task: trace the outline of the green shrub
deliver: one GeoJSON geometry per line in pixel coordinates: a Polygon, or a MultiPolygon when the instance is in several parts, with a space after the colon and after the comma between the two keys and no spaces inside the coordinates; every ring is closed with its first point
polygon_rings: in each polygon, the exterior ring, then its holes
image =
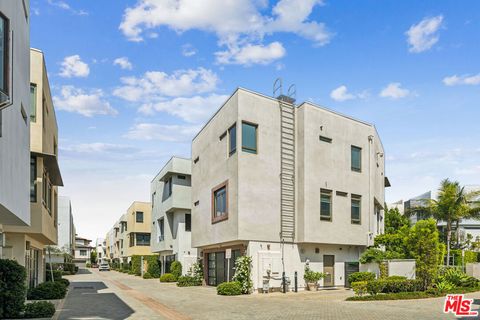
{"type": "Polygon", "coordinates": [[[141,275],[141,256],[139,255],[133,255],[131,258],[131,271],[136,275],[141,275]]]}
{"type": "Polygon", "coordinates": [[[129,272],[125,272],[128,273],[130,275],[135,275],[136,273],[132,270],[127,271],[129,272]]]}
{"type": "Polygon", "coordinates": [[[91,263],[89,262],[86,263],[86,268],[90,268],[91,267],[91,263]]]}
{"type": "Polygon", "coordinates": [[[384,289],[385,285],[385,281],[383,280],[375,280],[373,281],[368,281],[367,284],[367,292],[372,295],[375,295],[382,292],[384,289]]]}
{"type": "Polygon", "coordinates": [[[179,278],[182,274],[182,266],[180,262],[178,261],[173,261],[170,268],[171,273],[175,278],[175,280],[179,278]]]}
{"type": "Polygon", "coordinates": [[[201,286],[202,284],[202,280],[200,280],[193,276],[185,275],[187,276],[180,276],[177,281],[177,286],[181,287],[196,286],[201,286]]]}
{"type": "Polygon", "coordinates": [[[71,275],[73,274],[69,271],[62,271],[62,275],[71,275]]]}
{"type": "Polygon", "coordinates": [[[480,285],[480,280],[474,277],[469,276],[466,278],[462,279],[460,283],[460,287],[465,287],[478,288],[480,285]]]}
{"type": "Polygon", "coordinates": [[[145,272],[143,275],[143,279],[152,279],[152,277],[150,273],[149,272],[145,272]]]}
{"type": "MultiPolygon", "coordinates": [[[[242,288],[242,294],[249,294],[253,287],[253,283],[251,279],[252,258],[248,256],[241,256],[236,259],[235,266],[235,273],[233,277],[233,281],[239,282],[242,288]]],[[[323,274],[315,275],[316,277],[320,276],[321,278],[323,274]]]]}
{"type": "Polygon", "coordinates": [[[456,286],[460,286],[461,285],[463,281],[468,281],[466,280],[470,277],[460,270],[456,268],[450,268],[443,270],[437,279],[437,282],[441,282],[445,281],[451,283],[456,286]]]}
{"type": "Polygon", "coordinates": [[[419,280],[378,280],[376,281],[381,281],[384,283],[382,293],[388,293],[409,292],[422,291],[423,287],[423,282],[419,280]]]}
{"type": "Polygon", "coordinates": [[[394,275],[387,277],[386,280],[396,280],[398,281],[407,280],[407,277],[403,276],[394,275]]]}
{"type": "Polygon", "coordinates": [[[175,282],[176,280],[175,276],[172,274],[170,273],[167,273],[163,274],[160,278],[160,282],[175,282]]]}
{"type": "Polygon", "coordinates": [[[355,293],[357,296],[361,296],[367,293],[367,281],[358,281],[351,283],[352,288],[355,293]]]}
{"type": "Polygon", "coordinates": [[[52,272],[53,274],[53,279],[56,281],[60,280],[62,277],[62,271],[58,270],[46,270],[46,281],[52,281],[52,272]]]}
{"type": "Polygon", "coordinates": [[[433,296],[426,292],[420,291],[415,292],[404,292],[385,294],[374,295],[360,296],[349,297],[345,300],[350,301],[362,301],[383,300],[396,300],[415,299],[419,299],[432,298],[433,296]]]}
{"type": "Polygon", "coordinates": [[[65,287],[68,287],[70,283],[68,279],[66,279],[62,278],[62,279],[55,281],[58,282],[63,283],[65,287]]]}
{"type": "Polygon", "coordinates": [[[63,270],[66,272],[70,272],[70,274],[75,274],[77,271],[74,263],[64,263],[63,266],[63,270]]]}
{"type": "Polygon", "coordinates": [[[24,305],[26,288],[25,284],[26,280],[26,272],[25,268],[13,260],[0,259],[0,318],[16,318],[24,309],[24,305]]]}
{"type": "Polygon", "coordinates": [[[201,283],[203,282],[203,267],[201,263],[201,262],[198,261],[192,265],[191,272],[192,276],[201,283]]]}
{"type": "Polygon", "coordinates": [[[240,295],[242,294],[242,287],[240,283],[236,281],[232,281],[234,282],[224,282],[217,286],[217,294],[220,295],[225,295],[229,296],[240,295]]]}
{"type": "Polygon", "coordinates": [[[375,273],[371,272],[357,272],[350,274],[348,277],[348,282],[351,284],[355,283],[353,282],[366,281],[370,281],[375,280],[375,273]]]}
{"type": "Polygon", "coordinates": [[[304,280],[308,283],[316,283],[321,279],[325,277],[325,274],[320,272],[316,272],[311,270],[307,267],[305,269],[304,276],[304,280]]]}
{"type": "Polygon", "coordinates": [[[36,302],[28,303],[25,305],[25,309],[24,318],[48,318],[52,317],[55,313],[55,307],[51,302],[45,301],[38,301],[36,302]]]}
{"type": "Polygon", "coordinates": [[[43,300],[62,299],[66,296],[67,289],[64,283],[60,282],[45,282],[30,290],[29,289],[27,297],[30,300],[43,300]]]}
{"type": "Polygon", "coordinates": [[[144,259],[146,259],[148,265],[147,270],[147,271],[152,277],[153,278],[159,278],[161,274],[160,263],[158,259],[160,257],[157,255],[150,255],[148,256],[144,256],[144,259]]]}
{"type": "Polygon", "coordinates": [[[444,280],[435,284],[436,290],[437,292],[442,293],[447,293],[456,287],[456,285],[446,280],[444,280]]]}

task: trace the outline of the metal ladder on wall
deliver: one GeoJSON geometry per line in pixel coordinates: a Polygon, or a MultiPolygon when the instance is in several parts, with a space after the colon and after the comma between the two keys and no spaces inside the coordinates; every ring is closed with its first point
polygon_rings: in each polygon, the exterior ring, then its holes
{"type": "Polygon", "coordinates": [[[295,106],[293,97],[295,94],[295,88],[293,85],[289,88],[287,96],[281,94],[282,87],[281,80],[277,79],[274,86],[274,95],[280,90],[280,94],[277,98],[279,102],[280,114],[280,188],[281,192],[280,199],[280,217],[281,221],[280,238],[282,242],[294,242],[295,236],[295,197],[296,193],[295,184],[295,129],[295,106]],[[279,86],[275,86],[279,80],[279,86]]]}

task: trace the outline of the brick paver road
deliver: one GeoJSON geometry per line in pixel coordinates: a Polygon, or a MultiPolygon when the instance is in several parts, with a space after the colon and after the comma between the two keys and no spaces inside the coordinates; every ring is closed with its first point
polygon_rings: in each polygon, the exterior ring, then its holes
{"type": "MultiPolygon", "coordinates": [[[[216,296],[215,288],[207,287],[195,287],[179,288],[172,284],[161,283],[156,279],[145,280],[137,277],[113,271],[100,273],[96,269],[91,272],[68,277],[72,283],[58,319],[343,319],[381,320],[440,319],[455,319],[453,315],[442,314],[443,298],[402,301],[349,302],[344,299],[353,294],[349,291],[344,289],[313,292],[259,294],[231,297],[216,296]]],[[[480,293],[469,294],[469,297],[480,299],[480,293]]]]}

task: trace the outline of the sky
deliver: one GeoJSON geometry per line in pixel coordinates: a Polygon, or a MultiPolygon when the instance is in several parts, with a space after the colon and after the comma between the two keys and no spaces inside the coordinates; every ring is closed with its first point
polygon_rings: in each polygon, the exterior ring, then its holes
{"type": "Polygon", "coordinates": [[[270,95],[275,78],[282,77],[285,87],[296,84],[298,102],[309,101],[374,124],[385,148],[386,173],[393,187],[386,189],[386,202],[405,200],[437,187],[443,178],[458,180],[463,185],[480,184],[480,131],[478,126],[480,113],[480,2],[473,0],[458,1],[372,0],[357,1],[341,0],[242,0],[230,1],[208,0],[102,0],[31,0],[31,46],[44,52],[59,128],[59,160],[65,186],[60,190],[60,194],[71,198],[75,223],[79,235],[91,238],[103,237],[134,200],[149,201],[151,180],[172,155],[190,157],[190,143],[193,136],[238,86],[270,95]]]}

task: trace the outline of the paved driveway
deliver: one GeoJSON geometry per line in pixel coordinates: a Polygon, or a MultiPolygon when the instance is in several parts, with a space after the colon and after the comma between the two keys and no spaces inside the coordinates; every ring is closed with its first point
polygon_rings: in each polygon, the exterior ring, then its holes
{"type": "MultiPolygon", "coordinates": [[[[352,295],[351,291],[342,289],[314,292],[259,294],[231,297],[217,296],[214,287],[194,287],[180,288],[172,284],[161,283],[156,279],[145,280],[138,277],[112,271],[103,273],[93,269],[91,274],[80,274],[68,277],[72,283],[62,311],[57,318],[62,319],[224,319],[360,319],[364,320],[377,319],[382,320],[399,319],[403,320],[418,319],[455,319],[453,315],[442,314],[443,298],[402,301],[348,302],[344,299],[352,295]]],[[[480,294],[476,293],[468,296],[480,299],[480,294]]],[[[480,300],[475,301],[480,305],[480,300]]]]}

